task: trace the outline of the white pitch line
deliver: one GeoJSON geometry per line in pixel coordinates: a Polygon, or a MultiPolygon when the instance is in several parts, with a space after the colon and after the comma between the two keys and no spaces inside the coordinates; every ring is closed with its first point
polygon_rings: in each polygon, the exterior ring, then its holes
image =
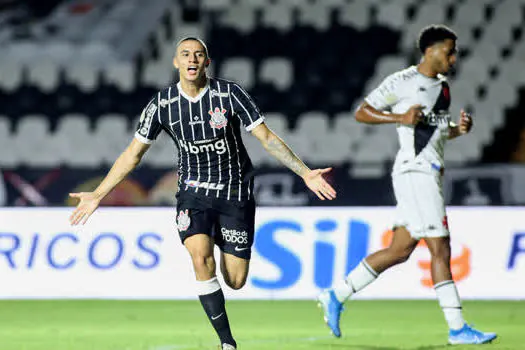
{"type": "MultiPolygon", "coordinates": [[[[272,338],[242,341],[242,344],[267,344],[276,343],[307,342],[311,342],[319,340],[329,339],[333,339],[333,336],[325,336],[321,337],[314,337],[292,338],[272,338]]],[[[150,350],[179,350],[196,348],[196,344],[168,344],[167,345],[155,346],[148,349],[150,350]]],[[[200,346],[211,347],[209,348],[218,346],[218,342],[214,342],[212,343],[203,344],[200,346]]]]}

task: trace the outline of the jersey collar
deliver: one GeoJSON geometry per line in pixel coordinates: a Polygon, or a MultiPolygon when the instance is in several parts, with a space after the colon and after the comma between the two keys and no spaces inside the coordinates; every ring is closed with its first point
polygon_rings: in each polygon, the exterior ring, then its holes
{"type": "Polygon", "coordinates": [[[193,103],[197,102],[206,94],[209,89],[209,84],[210,86],[209,79],[207,78],[205,87],[197,96],[193,97],[190,96],[185,93],[182,88],[180,82],[177,83],[177,88],[181,96],[193,103]]]}

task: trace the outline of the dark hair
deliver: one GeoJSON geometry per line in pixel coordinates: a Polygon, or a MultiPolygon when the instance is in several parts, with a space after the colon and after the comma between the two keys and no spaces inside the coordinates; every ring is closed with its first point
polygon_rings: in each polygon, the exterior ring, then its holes
{"type": "Polygon", "coordinates": [[[207,58],[208,56],[209,58],[209,54],[207,46],[203,40],[197,37],[187,36],[189,37],[184,37],[177,42],[175,46],[175,50],[177,50],[181,43],[186,41],[191,40],[198,41],[203,47],[207,58]]]}
{"type": "Polygon", "coordinates": [[[426,49],[436,43],[444,41],[447,39],[457,40],[457,36],[455,32],[451,29],[444,25],[431,25],[422,29],[419,36],[418,41],[418,46],[422,54],[424,54],[426,49]]]}

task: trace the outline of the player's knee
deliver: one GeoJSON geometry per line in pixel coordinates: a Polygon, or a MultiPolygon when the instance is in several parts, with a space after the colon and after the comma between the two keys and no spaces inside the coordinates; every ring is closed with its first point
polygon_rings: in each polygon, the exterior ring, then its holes
{"type": "Polygon", "coordinates": [[[402,252],[398,252],[396,256],[396,262],[399,264],[406,262],[408,260],[410,256],[410,252],[400,251],[402,252]]]}
{"type": "Polygon", "coordinates": [[[402,249],[394,249],[390,248],[390,252],[392,257],[392,259],[395,263],[396,264],[400,264],[406,262],[409,258],[412,252],[412,250],[402,249]]]}
{"type": "Polygon", "coordinates": [[[231,288],[235,290],[239,290],[240,289],[245,285],[246,281],[246,277],[244,276],[237,276],[227,279],[225,279],[226,284],[231,288]]]}
{"type": "Polygon", "coordinates": [[[197,253],[192,255],[192,259],[193,265],[196,271],[211,271],[209,272],[215,271],[215,261],[213,256],[212,255],[208,255],[200,254],[197,253]]]}
{"type": "Polygon", "coordinates": [[[431,257],[432,259],[441,260],[447,261],[450,260],[451,254],[450,246],[447,244],[435,244],[430,251],[431,257]]]}

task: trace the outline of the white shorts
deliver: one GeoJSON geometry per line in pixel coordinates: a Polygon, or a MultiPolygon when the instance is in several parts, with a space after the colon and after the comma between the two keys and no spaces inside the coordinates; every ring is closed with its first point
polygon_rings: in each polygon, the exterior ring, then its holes
{"type": "Polygon", "coordinates": [[[392,175],[394,192],[397,201],[395,226],[405,226],[408,230],[413,238],[418,239],[426,237],[442,237],[449,236],[448,224],[447,219],[442,189],[442,177],[437,171],[435,174],[422,172],[409,171],[392,175]]]}

